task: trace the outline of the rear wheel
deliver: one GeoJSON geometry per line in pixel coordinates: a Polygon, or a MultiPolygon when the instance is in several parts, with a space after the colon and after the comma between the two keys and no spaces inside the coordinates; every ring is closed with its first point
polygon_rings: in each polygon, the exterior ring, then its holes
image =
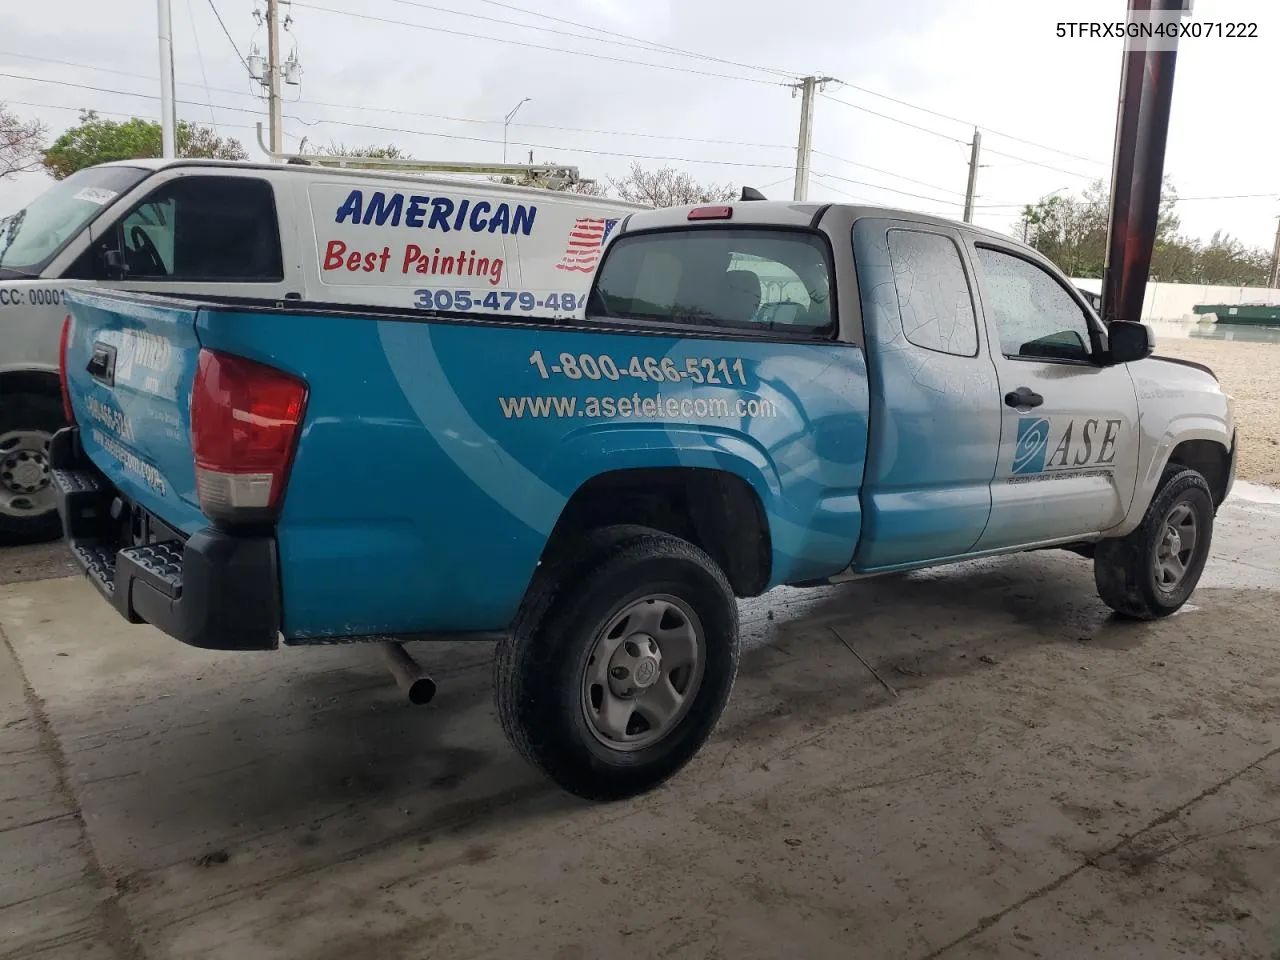
{"type": "Polygon", "coordinates": [[[520,625],[499,646],[495,663],[495,692],[499,715],[508,737],[523,755],[564,789],[590,800],[611,800],[638,794],[657,786],[686,764],[710,735],[728,700],[738,665],[737,606],[725,576],[703,551],[683,540],[643,527],[610,528],[592,537],[575,559],[542,576],[520,625]]]}
{"type": "Polygon", "coordinates": [[[61,528],[50,480],[49,445],[53,434],[64,425],[62,409],[57,399],[39,393],[18,393],[0,396],[0,544],[36,543],[52,540],[59,536],[61,528]]]}
{"type": "Polygon", "coordinates": [[[1099,543],[1095,553],[1095,583],[1104,602],[1122,616],[1151,621],[1174,613],[1185,603],[1197,585],[1209,555],[1215,512],[1212,496],[1205,478],[1194,470],[1173,466],[1166,468],[1162,482],[1140,526],[1126,537],[1099,543]]]}

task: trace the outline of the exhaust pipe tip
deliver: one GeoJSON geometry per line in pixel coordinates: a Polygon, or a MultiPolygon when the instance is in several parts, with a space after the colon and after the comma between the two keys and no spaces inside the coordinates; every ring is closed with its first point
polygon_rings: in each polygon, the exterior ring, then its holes
{"type": "Polygon", "coordinates": [[[380,646],[389,670],[401,690],[412,705],[425,705],[433,699],[437,690],[436,684],[398,641],[385,641],[380,646]]]}
{"type": "Polygon", "coordinates": [[[410,702],[415,705],[427,705],[434,697],[437,690],[437,685],[431,678],[424,675],[409,684],[406,694],[410,702]]]}

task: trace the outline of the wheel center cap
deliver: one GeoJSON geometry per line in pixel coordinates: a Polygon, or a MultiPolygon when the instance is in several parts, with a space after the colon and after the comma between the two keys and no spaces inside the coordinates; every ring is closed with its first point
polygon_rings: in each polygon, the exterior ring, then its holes
{"type": "Polygon", "coordinates": [[[21,492],[31,492],[43,486],[46,480],[42,463],[35,456],[20,460],[14,458],[4,464],[4,468],[6,486],[21,492]]]}
{"type": "Polygon", "coordinates": [[[652,685],[658,677],[659,667],[657,660],[652,657],[644,657],[636,663],[633,674],[636,685],[641,688],[646,688],[652,685]]]}
{"type": "Polygon", "coordinates": [[[1182,546],[1180,535],[1175,530],[1170,530],[1166,537],[1166,548],[1169,555],[1176,555],[1181,552],[1182,546]]]}

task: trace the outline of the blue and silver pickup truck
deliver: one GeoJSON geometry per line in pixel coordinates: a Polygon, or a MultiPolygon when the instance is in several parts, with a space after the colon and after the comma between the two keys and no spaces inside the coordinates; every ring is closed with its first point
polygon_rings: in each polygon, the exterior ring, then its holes
{"type": "Polygon", "coordinates": [[[495,685],[499,716],[515,747],[561,786],[584,797],[608,799],[648,790],[681,768],[708,738],[728,699],[738,663],[737,597],[1021,551],[1063,547],[1092,560],[1100,598],[1123,616],[1150,620],[1176,612],[1195,588],[1209,553],[1215,514],[1234,481],[1235,435],[1230,400],[1206,367],[1154,358],[1150,328],[1127,321],[1104,326],[1061,272],[1025,245],[970,226],[879,207],[754,201],[632,214],[615,227],[603,252],[584,315],[555,319],[279,302],[185,300],[88,289],[70,291],[60,359],[69,427],[57,434],[50,452],[64,533],[79,564],[117,612],[195,646],[229,651],[377,640],[411,680],[400,639],[496,638],[495,685]]]}

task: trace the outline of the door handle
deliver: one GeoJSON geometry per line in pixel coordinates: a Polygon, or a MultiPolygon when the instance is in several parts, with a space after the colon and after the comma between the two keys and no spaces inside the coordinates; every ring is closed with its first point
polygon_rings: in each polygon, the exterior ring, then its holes
{"type": "Polygon", "coordinates": [[[90,360],[85,368],[91,377],[109,386],[114,386],[115,365],[116,353],[115,347],[101,342],[95,342],[90,360]]]}
{"type": "Polygon", "coordinates": [[[1022,407],[1033,408],[1044,404],[1044,397],[1024,386],[1006,394],[1004,398],[1005,404],[1013,408],[1022,407]]]}

